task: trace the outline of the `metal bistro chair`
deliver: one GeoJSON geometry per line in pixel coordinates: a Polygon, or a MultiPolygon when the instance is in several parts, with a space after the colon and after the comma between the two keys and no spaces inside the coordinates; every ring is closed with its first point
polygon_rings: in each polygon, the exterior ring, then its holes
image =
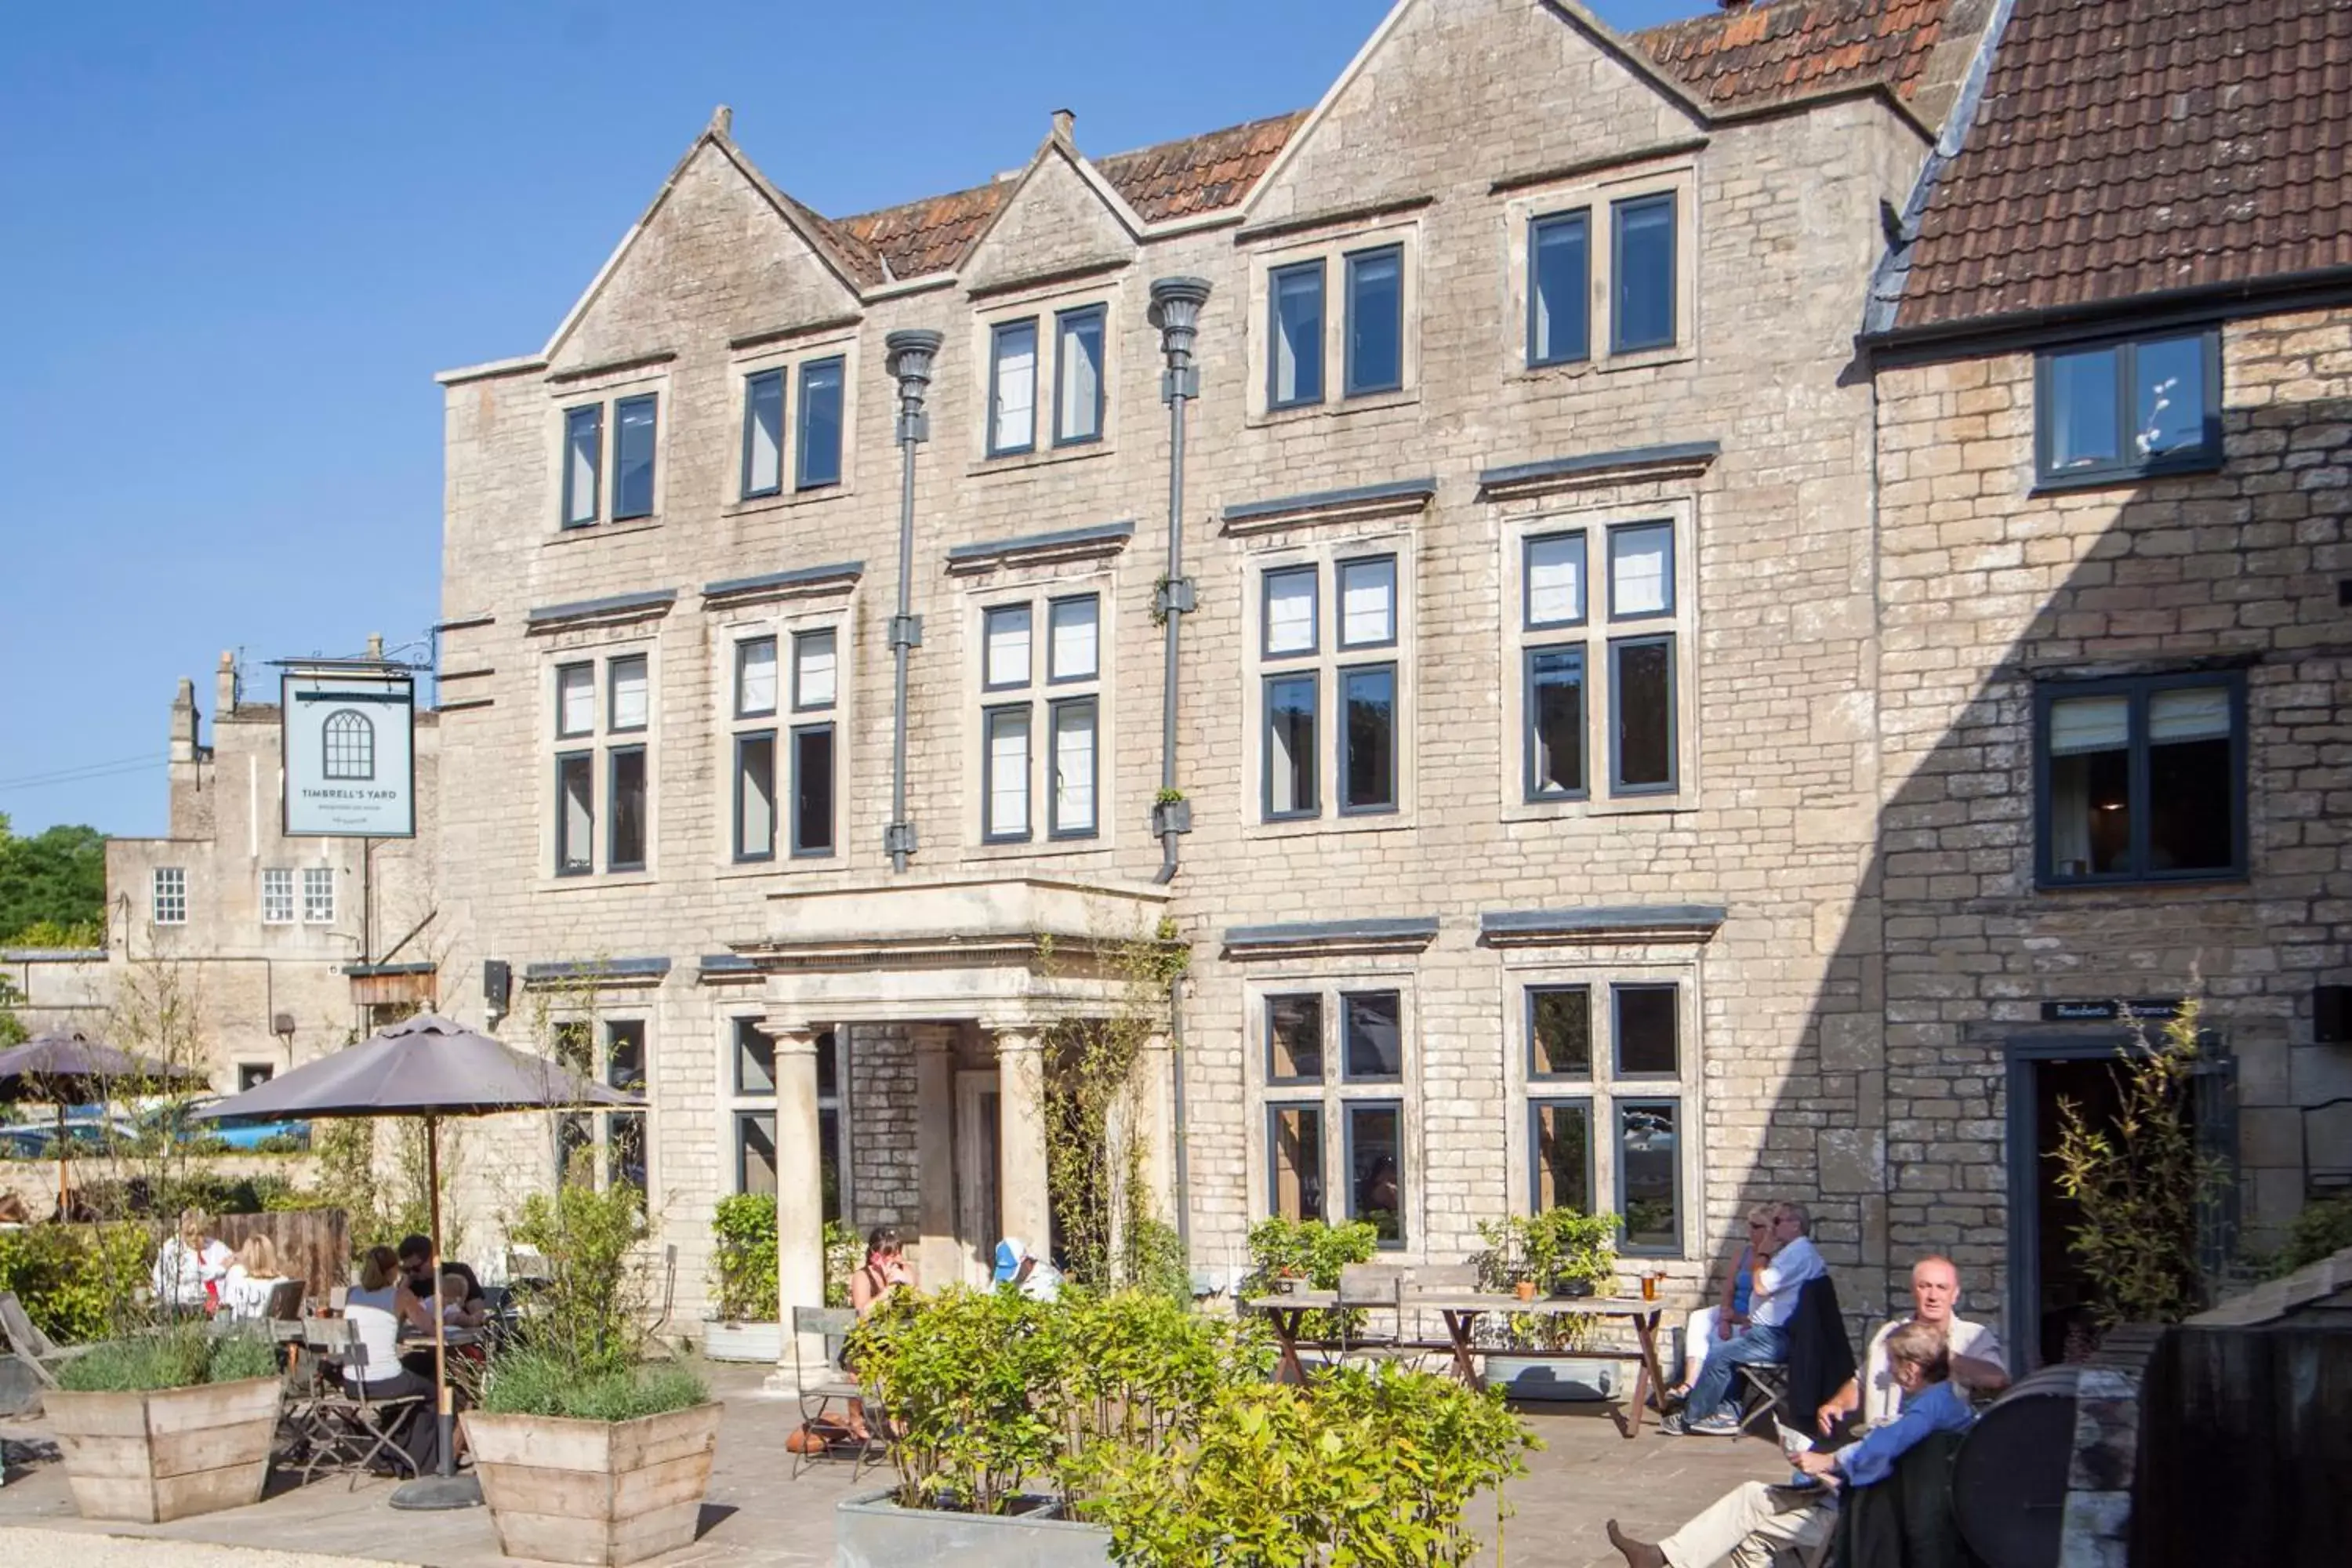
{"type": "Polygon", "coordinates": [[[5,1334],[8,1352],[26,1365],[44,1386],[53,1388],[58,1385],[51,1367],[82,1353],[89,1346],[60,1346],[54,1344],[30,1319],[19,1298],[12,1291],[0,1291],[0,1334],[5,1334]]]}
{"type": "Polygon", "coordinates": [[[1339,1334],[1337,1352],[1341,1363],[1354,1356],[1372,1360],[1391,1359],[1404,1352],[1402,1296],[1407,1275],[1403,1266],[1376,1263],[1342,1265],[1337,1286],[1339,1334]],[[1391,1316],[1389,1333],[1372,1331],[1370,1313],[1383,1310],[1391,1316]],[[1358,1311],[1366,1315],[1366,1331],[1359,1332],[1349,1327],[1349,1317],[1358,1311]]]}
{"type": "MultiPolygon", "coordinates": [[[[793,1354],[803,1435],[812,1434],[818,1423],[835,1419],[830,1414],[835,1404],[860,1403],[868,1435],[853,1459],[852,1483],[869,1464],[877,1463],[887,1447],[881,1411],[870,1401],[855,1375],[843,1365],[841,1359],[847,1337],[859,1321],[854,1310],[845,1309],[796,1307],[793,1309],[793,1354]],[[822,1365],[812,1368],[804,1362],[803,1346],[811,1339],[820,1340],[825,1348],[822,1365]]],[[[802,1451],[796,1452],[790,1477],[796,1479],[821,1457],[831,1457],[833,1444],[813,1454],[804,1435],[802,1451]]]]}
{"type": "Polygon", "coordinates": [[[300,1412],[295,1435],[304,1457],[299,1469],[304,1485],[321,1468],[345,1471],[355,1489],[359,1477],[382,1461],[413,1477],[415,1465],[398,1439],[409,1421],[417,1417],[427,1402],[423,1394],[384,1398],[371,1396],[363,1381],[345,1387],[340,1375],[344,1367],[363,1364],[368,1352],[347,1319],[312,1319],[303,1323],[308,1380],[296,1404],[300,1412]]]}

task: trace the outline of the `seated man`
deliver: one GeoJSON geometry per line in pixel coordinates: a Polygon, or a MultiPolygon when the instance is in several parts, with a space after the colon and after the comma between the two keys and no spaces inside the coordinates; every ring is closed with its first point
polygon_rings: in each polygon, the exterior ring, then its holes
{"type": "MultiPolygon", "coordinates": [[[[410,1235],[401,1241],[397,1249],[398,1266],[405,1289],[422,1301],[432,1303],[441,1298],[432,1268],[433,1246],[429,1238],[422,1235],[410,1235]]],[[[462,1306],[470,1311],[481,1311],[485,1305],[484,1292],[474,1271],[466,1263],[446,1258],[440,1259],[443,1280],[455,1274],[464,1280],[465,1295],[462,1306]]]]}
{"type": "Polygon", "coordinates": [[[1810,1215],[1802,1205],[1783,1202],[1773,1206],[1773,1227],[1757,1247],[1760,1262],[1755,1276],[1748,1329],[1713,1346],[1684,1410],[1663,1419],[1660,1429],[1671,1435],[1736,1435],[1738,1430],[1738,1409],[1730,1394],[1736,1366],[1742,1363],[1785,1363],[1788,1353],[1788,1328],[1805,1284],[1827,1272],[1824,1263],[1808,1237],[1810,1215]]]}
{"type": "Polygon", "coordinates": [[[1821,1562],[1836,1525],[1835,1491],[1841,1486],[1869,1487],[1888,1478],[1902,1456],[1937,1431],[1963,1432],[1973,1420],[1973,1411],[1948,1380],[1948,1363],[1943,1329],[1914,1321],[1899,1326],[1886,1340],[1891,1373],[1906,1398],[1901,1416],[1858,1442],[1832,1453],[1816,1448],[1798,1455],[1796,1464],[1819,1488],[1745,1482],[1664,1540],[1653,1544],[1624,1535],[1613,1519],[1607,1521],[1608,1537],[1631,1568],[1706,1568],[1726,1560],[1735,1568],[1770,1568],[1780,1552],[1792,1552],[1806,1565],[1821,1562]]]}
{"type": "MultiPolygon", "coordinates": [[[[1958,1318],[1959,1276],[1950,1258],[1930,1255],[1915,1264],[1910,1279],[1916,1321],[1945,1333],[1950,1381],[1966,1394],[1998,1394],[2010,1385],[2002,1346],[1991,1327],[1958,1318]]],[[[1842,1419],[1859,1411],[1863,1426],[1874,1429],[1892,1423],[1902,1411],[1902,1392],[1894,1378],[1886,1344],[1905,1321],[1892,1319],[1872,1337],[1863,1369],[1817,1410],[1817,1422],[1823,1436],[1833,1434],[1842,1419]]]]}

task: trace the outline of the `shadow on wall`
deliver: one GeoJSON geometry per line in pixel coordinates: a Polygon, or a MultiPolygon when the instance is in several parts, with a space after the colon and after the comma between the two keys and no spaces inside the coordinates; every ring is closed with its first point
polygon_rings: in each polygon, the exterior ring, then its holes
{"type": "MultiPolygon", "coordinates": [[[[1824,1090],[1853,1083],[1859,1126],[1822,1129],[1817,1141],[1825,1211],[1858,1221],[1865,1268],[1847,1302],[1864,1316],[1906,1308],[1908,1264],[1928,1251],[1950,1254],[1963,1271],[1969,1316],[2009,1321],[2027,1363],[2057,1359],[2084,1317],[2085,1287],[2063,1245],[2069,1215],[2052,1194],[2047,1157],[2059,1095],[2097,1104],[2122,1031],[2114,1021],[2067,1022],[2053,1004],[2179,997],[2197,984],[2236,1075],[2200,1086],[2200,1133],[2241,1169],[2234,1198],[2258,1244],[2301,1206],[2300,1106],[2352,1091],[2352,1052],[2311,1047],[2310,987],[2343,976],[2352,910],[2352,829],[2342,790],[2352,774],[2352,653],[2334,574],[2352,571],[2344,539],[2352,401],[2338,399],[2226,409],[2223,472],[2034,496],[2020,464],[1937,476],[1916,504],[1883,504],[1879,526],[1881,807],[1869,862],[1813,1017],[1824,1090]],[[2050,734],[2048,767],[2037,770],[2037,733],[2050,734]]],[[[1990,381],[1957,364],[1883,371],[1882,444],[1899,435],[1907,406],[1955,409],[1951,383],[1998,387],[2001,359],[1990,381]]],[[[1992,443],[2005,455],[2030,443],[2030,367],[2011,383],[2029,439],[1992,443]]]]}

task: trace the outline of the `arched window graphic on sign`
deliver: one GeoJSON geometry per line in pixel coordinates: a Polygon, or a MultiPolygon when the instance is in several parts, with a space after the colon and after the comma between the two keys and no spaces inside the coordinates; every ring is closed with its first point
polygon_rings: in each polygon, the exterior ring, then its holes
{"type": "Polygon", "coordinates": [[[331,712],[323,721],[323,774],[331,780],[372,781],[375,776],[375,734],[372,720],[365,714],[353,709],[340,709],[331,712]]]}

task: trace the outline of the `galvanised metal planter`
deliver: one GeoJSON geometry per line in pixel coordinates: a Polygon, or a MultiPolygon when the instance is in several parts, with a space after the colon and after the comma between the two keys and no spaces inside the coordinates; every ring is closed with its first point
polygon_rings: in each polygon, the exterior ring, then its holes
{"type": "Polygon", "coordinates": [[[1057,1519],[1045,1511],[1005,1516],[898,1508],[887,1489],[844,1498],[836,1509],[835,1559],[837,1568],[1110,1568],[1110,1535],[1108,1528],[1057,1519]]]}

